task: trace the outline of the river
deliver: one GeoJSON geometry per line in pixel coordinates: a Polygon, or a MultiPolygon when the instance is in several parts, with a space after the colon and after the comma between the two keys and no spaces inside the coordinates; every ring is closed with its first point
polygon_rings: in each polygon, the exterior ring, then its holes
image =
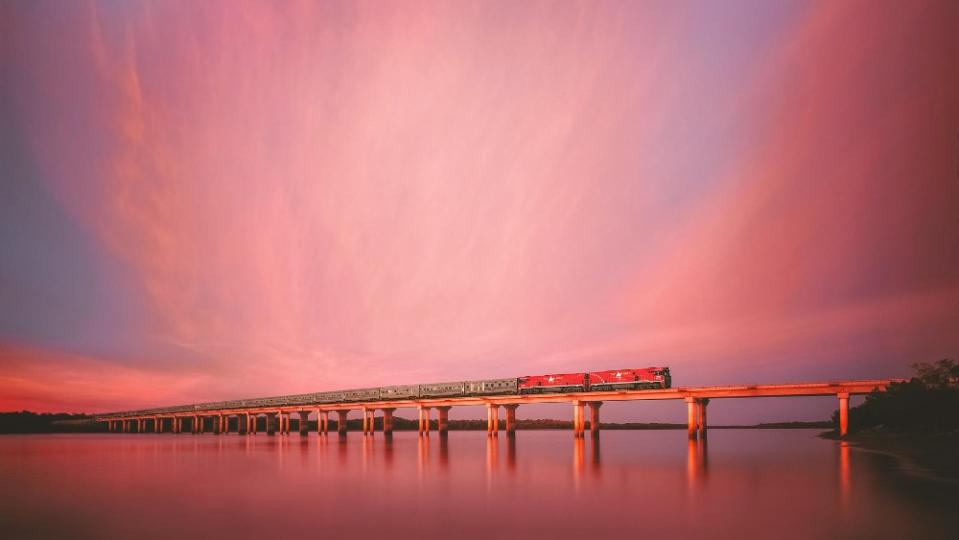
{"type": "Polygon", "coordinates": [[[959,486],[904,473],[895,459],[817,438],[814,430],[714,430],[710,432],[708,442],[687,442],[685,431],[605,431],[599,441],[574,439],[569,431],[520,431],[515,438],[488,438],[485,432],[451,432],[446,440],[433,433],[427,440],[412,432],[399,432],[390,440],[351,432],[347,438],[291,435],[272,436],[138,434],[0,435],[0,529],[4,538],[365,538],[471,539],[660,537],[675,538],[959,538],[959,486]]]}

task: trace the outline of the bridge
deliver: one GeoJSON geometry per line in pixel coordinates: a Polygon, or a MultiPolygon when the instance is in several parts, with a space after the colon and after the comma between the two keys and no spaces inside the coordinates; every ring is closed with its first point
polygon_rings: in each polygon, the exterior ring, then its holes
{"type": "MultiPolygon", "coordinates": [[[[693,439],[707,436],[707,407],[711,400],[738,398],[831,396],[838,399],[840,436],[848,433],[849,396],[887,390],[890,384],[904,381],[900,379],[877,379],[815,383],[688,387],[648,390],[620,390],[543,394],[495,395],[356,401],[286,405],[264,405],[247,407],[211,408],[211,404],[189,405],[160,409],[102,414],[96,417],[97,421],[107,423],[109,432],[140,433],[182,433],[187,426],[191,433],[199,434],[209,430],[214,433],[257,434],[259,416],[266,416],[265,429],[268,435],[290,433],[290,416],[298,414],[300,435],[308,435],[307,421],[311,413],[316,413],[318,434],[327,435],[330,428],[329,413],[337,413],[337,432],[346,436],[348,415],[352,411],[360,411],[364,435],[373,435],[376,410],[382,413],[382,433],[390,436],[393,431],[393,412],[399,408],[417,409],[419,416],[419,433],[429,436],[431,409],[437,409],[437,428],[441,436],[448,432],[448,411],[455,406],[487,406],[487,431],[490,436],[498,436],[500,427],[499,408],[505,409],[505,432],[512,437],[515,432],[515,411],[521,405],[539,403],[570,403],[573,407],[573,431],[575,437],[583,437],[586,430],[586,407],[589,409],[591,435],[598,436],[600,428],[600,406],[606,401],[683,400],[687,406],[688,436],[693,439]]],[[[293,401],[293,396],[269,398],[275,402],[293,401]]]]}

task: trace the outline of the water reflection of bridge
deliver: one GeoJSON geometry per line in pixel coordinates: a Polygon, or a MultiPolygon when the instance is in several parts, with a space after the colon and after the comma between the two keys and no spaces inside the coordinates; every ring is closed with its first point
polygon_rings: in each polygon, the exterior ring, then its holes
{"type": "Polygon", "coordinates": [[[259,429],[259,418],[264,417],[263,428],[269,435],[290,433],[291,415],[299,415],[299,434],[307,436],[309,416],[315,413],[318,434],[327,435],[331,427],[329,413],[336,413],[336,429],[340,435],[346,435],[349,412],[360,411],[362,415],[362,430],[365,435],[374,435],[376,424],[376,411],[381,413],[380,429],[386,436],[393,433],[393,412],[399,408],[410,408],[419,411],[419,433],[428,437],[431,429],[431,409],[437,409],[436,428],[442,436],[449,430],[449,410],[455,406],[485,406],[487,410],[487,431],[490,436],[497,436],[501,428],[499,408],[505,409],[505,430],[511,437],[516,429],[515,412],[520,405],[538,403],[569,403],[573,405],[572,426],[575,437],[582,437],[588,428],[593,436],[598,435],[600,427],[600,407],[604,401],[682,400],[687,403],[687,423],[690,440],[705,437],[707,433],[707,405],[714,399],[771,397],[828,396],[838,398],[841,434],[845,435],[848,429],[849,396],[885,390],[894,379],[795,384],[695,387],[683,387],[655,390],[605,391],[550,394],[479,396],[346,402],[303,405],[250,407],[227,409],[209,409],[199,405],[174,407],[175,412],[166,412],[162,409],[104,414],[97,417],[98,421],[106,422],[111,432],[139,433],[150,432],[182,433],[188,426],[190,433],[199,434],[208,431],[219,434],[235,431],[240,434],[256,434],[259,429]],[[589,407],[589,421],[585,416],[589,407]]]}

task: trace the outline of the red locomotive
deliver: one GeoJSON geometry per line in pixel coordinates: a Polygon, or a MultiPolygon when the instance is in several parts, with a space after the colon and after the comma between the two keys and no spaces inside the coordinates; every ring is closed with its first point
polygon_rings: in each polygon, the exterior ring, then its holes
{"type": "Polygon", "coordinates": [[[517,379],[518,392],[522,394],[597,391],[628,390],[662,388],[669,388],[671,384],[671,378],[668,367],[650,367],[648,368],[634,368],[583,373],[538,375],[521,377],[517,379]]]}
{"type": "Polygon", "coordinates": [[[668,367],[651,367],[649,368],[640,368],[589,372],[588,377],[590,390],[594,391],[628,389],[670,388],[671,378],[668,367]]]}
{"type": "Polygon", "coordinates": [[[560,374],[527,376],[518,378],[518,388],[520,393],[544,393],[567,392],[582,392],[587,390],[588,386],[588,378],[586,373],[578,373],[576,374],[560,374]]]}

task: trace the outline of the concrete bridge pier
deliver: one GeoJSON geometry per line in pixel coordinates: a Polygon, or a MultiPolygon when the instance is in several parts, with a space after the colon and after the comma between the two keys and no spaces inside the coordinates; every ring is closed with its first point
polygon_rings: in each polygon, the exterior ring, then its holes
{"type": "Polygon", "coordinates": [[[507,436],[511,438],[515,436],[515,421],[515,414],[518,404],[512,404],[508,405],[504,405],[505,413],[505,425],[507,436]]]}
{"type": "Polygon", "coordinates": [[[449,406],[441,406],[437,407],[438,413],[438,434],[442,437],[448,436],[449,424],[449,410],[452,408],[449,406]]]}
{"type": "Polygon", "coordinates": [[[348,410],[341,410],[337,411],[338,415],[338,424],[337,428],[339,436],[346,436],[347,432],[348,410]]]}
{"type": "Polygon", "coordinates": [[[249,432],[255,435],[257,432],[257,428],[258,414],[254,413],[250,415],[250,427],[249,432]]]}
{"type": "Polygon", "coordinates": [[[249,413],[244,413],[242,414],[237,414],[237,435],[244,435],[247,433],[249,424],[249,413]]]}
{"type": "Polygon", "coordinates": [[[687,404],[687,416],[688,438],[693,440],[697,439],[698,423],[698,404],[696,398],[688,397],[685,400],[687,404]]]}
{"type": "Polygon", "coordinates": [[[393,413],[395,409],[391,408],[382,409],[383,415],[383,427],[382,427],[384,436],[391,437],[393,433],[393,413]]]}
{"type": "Polygon", "coordinates": [[[266,419],[266,432],[268,436],[273,436],[276,434],[278,423],[277,413],[265,413],[266,419]]]}
{"type": "Polygon", "coordinates": [[[298,430],[301,436],[308,436],[308,419],[310,412],[308,411],[299,411],[299,423],[298,430]]]}
{"type": "Polygon", "coordinates": [[[840,436],[845,436],[848,434],[849,412],[849,394],[845,392],[837,394],[839,402],[839,430],[840,436]]]}
{"type": "Polygon", "coordinates": [[[430,432],[430,407],[419,406],[419,431],[420,435],[424,435],[428,437],[430,432]]]}
{"type": "Polygon", "coordinates": [[[574,411],[573,420],[573,425],[574,437],[578,438],[584,436],[585,428],[585,403],[577,400],[573,402],[574,411]]]}
{"type": "Polygon", "coordinates": [[[327,435],[329,427],[329,415],[328,411],[317,410],[317,416],[318,420],[317,423],[318,435],[327,435]]]}
{"type": "Polygon", "coordinates": [[[704,439],[707,437],[707,408],[710,400],[707,398],[698,399],[698,436],[704,439]]]}
{"type": "Polygon", "coordinates": [[[604,402],[590,402],[588,403],[590,410],[590,426],[591,436],[594,438],[598,437],[600,433],[600,408],[604,402]]]}
{"type": "Polygon", "coordinates": [[[499,429],[499,405],[491,403],[487,403],[488,413],[488,435],[491,436],[498,437],[499,429]]]}
{"type": "Polygon", "coordinates": [[[362,419],[362,431],[364,436],[371,435],[373,428],[373,411],[365,407],[361,409],[362,419]]]}

